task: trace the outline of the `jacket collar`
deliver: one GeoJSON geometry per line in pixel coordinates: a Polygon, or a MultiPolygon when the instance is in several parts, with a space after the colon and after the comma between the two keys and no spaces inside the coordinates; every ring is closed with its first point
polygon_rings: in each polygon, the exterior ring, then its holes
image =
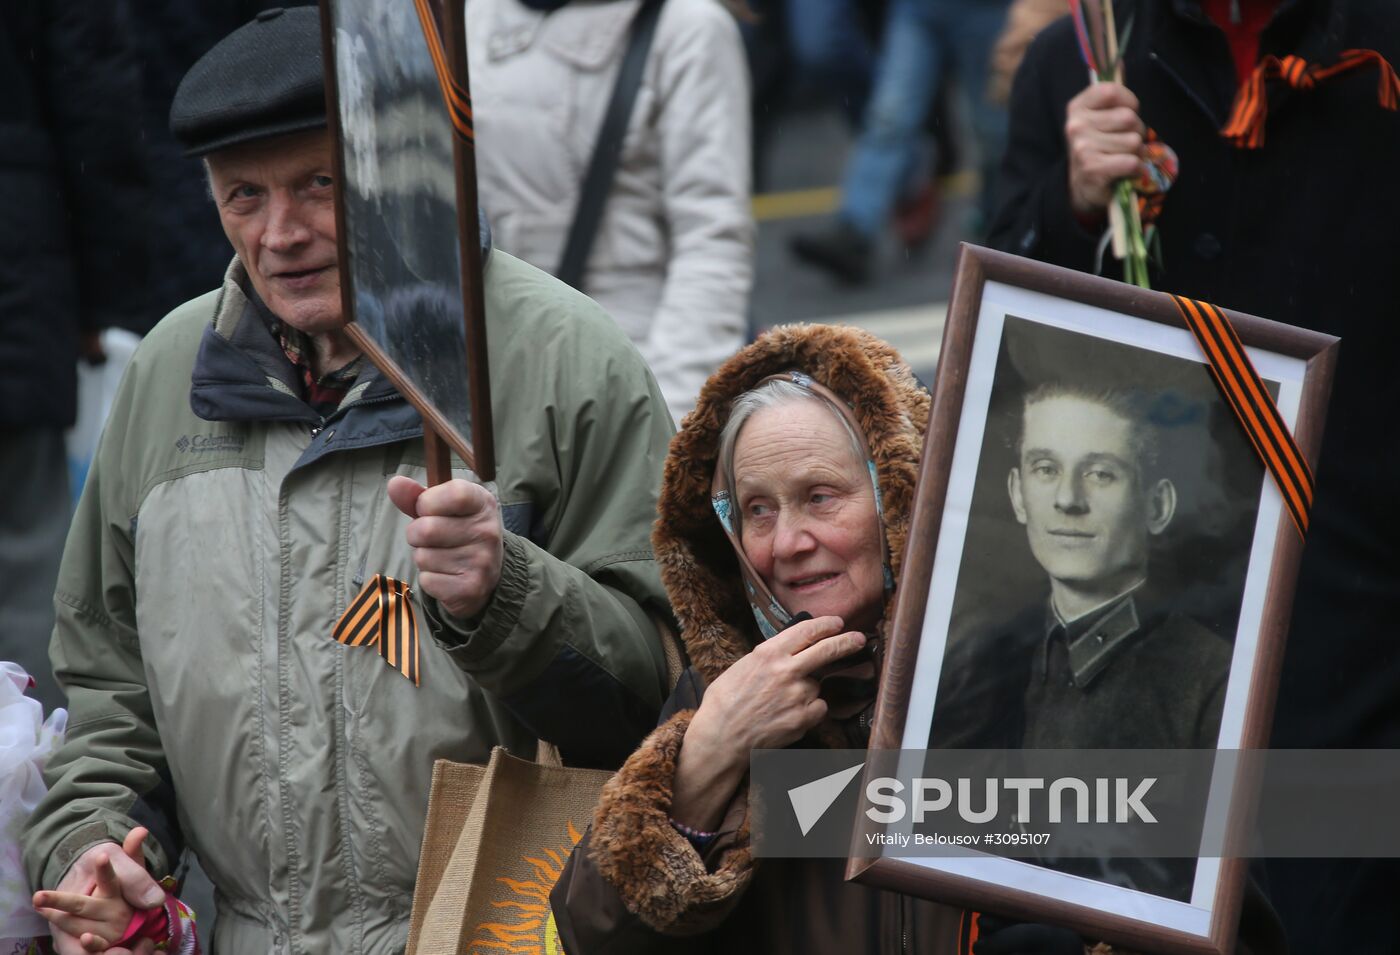
{"type": "Polygon", "coordinates": [[[1064,641],[1072,679],[1078,689],[1085,690],[1106,670],[1135,645],[1140,637],[1161,627],[1175,612],[1177,601],[1150,577],[1096,610],[1067,623],[1061,620],[1048,594],[1044,602],[1017,618],[1017,625],[1038,638],[1039,646],[1032,667],[1034,678],[1044,680],[1048,671],[1050,644],[1057,639],[1064,641]]]}
{"type": "Polygon", "coordinates": [[[422,437],[422,419],[373,365],[368,363],[334,414],[324,420],[299,397],[291,365],[247,289],[247,275],[235,257],[216,303],[214,319],[204,332],[193,371],[190,401],[194,413],[205,420],[250,423],[291,422],[307,426],[313,437],[292,469],[303,468],[334,452],[376,446],[422,437]]]}
{"type": "Polygon", "coordinates": [[[1134,593],[1136,587],[1103,607],[1067,624],[1060,620],[1051,600],[1047,605],[1046,621],[1039,666],[1042,681],[1048,668],[1047,661],[1051,642],[1059,636],[1065,642],[1072,679],[1077,688],[1084,689],[1123,651],[1131,638],[1140,631],[1141,625],[1134,593]]]}
{"type": "Polygon", "coordinates": [[[216,301],[214,318],[203,334],[192,373],[190,400],[194,414],[208,421],[303,421],[314,425],[320,418],[299,396],[293,368],[249,297],[247,274],[236,256],[225,273],[224,282],[216,301]]]}
{"type": "Polygon", "coordinates": [[[622,58],[621,50],[626,42],[630,27],[641,6],[641,0],[617,0],[608,4],[573,4],[554,12],[543,32],[542,40],[554,55],[582,70],[599,71],[622,58]]]}

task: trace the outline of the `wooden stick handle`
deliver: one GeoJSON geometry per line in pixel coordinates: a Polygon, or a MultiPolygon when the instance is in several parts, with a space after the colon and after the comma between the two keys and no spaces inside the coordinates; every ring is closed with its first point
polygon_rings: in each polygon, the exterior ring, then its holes
{"type": "Polygon", "coordinates": [[[425,420],[423,430],[424,448],[428,483],[430,487],[445,483],[452,479],[451,450],[447,442],[425,420]]]}
{"type": "MultiPolygon", "coordinates": [[[[454,159],[457,176],[458,215],[461,251],[461,280],[464,303],[472,446],[475,472],[482,482],[494,481],[496,469],[484,299],[484,277],[478,213],[478,197],[473,128],[473,139],[454,134],[454,159]]],[[[447,0],[439,6],[443,12],[444,42],[449,68],[470,103],[469,75],[466,51],[465,4],[457,0],[447,0]]]]}

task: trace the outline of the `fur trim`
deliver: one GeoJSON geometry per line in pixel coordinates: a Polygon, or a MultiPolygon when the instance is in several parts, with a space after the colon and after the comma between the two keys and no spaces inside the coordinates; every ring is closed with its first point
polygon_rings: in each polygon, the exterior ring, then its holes
{"type": "Polygon", "coordinates": [[[612,779],[605,785],[595,815],[589,849],[594,865],[617,891],[627,909],[656,931],[671,935],[692,935],[711,929],[727,914],[749,883],[753,868],[746,821],[731,846],[724,850],[719,868],[711,873],[689,840],[670,825],[670,812],[677,758],[694,710],[685,710],[654,730],[612,779]]]}
{"type": "Polygon", "coordinates": [[[867,332],[847,326],[789,325],[775,327],[727,361],[709,380],[670,446],[653,537],[654,550],[690,659],[708,683],[758,643],[759,635],[744,593],[736,559],[711,510],[709,498],[720,433],[734,399],[769,375],[799,369],[849,402],[869,444],[881,490],[892,571],[899,580],[930,399],[895,349],[867,332]]]}

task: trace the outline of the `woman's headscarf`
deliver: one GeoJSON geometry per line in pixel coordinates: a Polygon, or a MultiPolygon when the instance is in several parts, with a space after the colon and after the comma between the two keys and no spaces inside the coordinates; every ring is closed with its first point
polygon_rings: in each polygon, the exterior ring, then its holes
{"type": "MultiPolygon", "coordinates": [[[[768,640],[792,623],[793,614],[778,601],[746,555],[740,539],[740,516],[735,510],[733,455],[736,439],[727,446],[722,445],[713,476],[711,503],[725,534],[734,549],[744,581],[749,603],[762,636],[768,640]]],[[[869,446],[851,409],[837,395],[802,371],[790,371],[764,379],[748,391],[755,391],[774,381],[786,381],[807,392],[835,416],[851,437],[864,462],[871,482],[880,534],[884,584],[886,597],[894,591],[894,577],[891,569],[888,539],[884,525],[882,497],[875,463],[870,454],[869,446]]]]}

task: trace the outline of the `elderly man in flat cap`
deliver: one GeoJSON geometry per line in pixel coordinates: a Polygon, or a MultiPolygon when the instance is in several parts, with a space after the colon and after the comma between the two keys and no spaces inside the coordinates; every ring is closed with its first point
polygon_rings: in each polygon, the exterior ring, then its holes
{"type": "MultiPolygon", "coordinates": [[[[497,388],[498,497],[461,478],[425,491],[420,418],[345,335],[339,284],[331,141],[326,128],[319,18],[314,7],[267,11],[213,48],[187,75],[172,106],[171,126],[191,155],[205,158],[214,205],[236,254],[220,288],[173,311],[148,336],[121,385],[64,554],[51,656],[71,703],[68,740],[47,769],[51,789],[26,831],[26,864],[35,885],[90,893],[106,856],[130,906],[158,905],[163,895],[151,878],[169,874],[188,845],[217,888],[217,952],[389,953],[403,949],[434,759],[485,762],[493,745],[531,754],[539,737],[556,743],[570,765],[617,766],[652,725],[666,689],[664,655],[649,615],[667,611],[648,541],[671,418],[641,359],[609,317],[585,297],[482,241],[490,365],[497,388]],[[339,644],[331,631],[352,600],[376,573],[407,582],[423,631],[420,686],[368,649],[339,644]],[[118,847],[137,828],[148,828],[143,867],[118,847]]],[[[59,951],[83,951],[81,939],[60,930],[59,951]]]]}

